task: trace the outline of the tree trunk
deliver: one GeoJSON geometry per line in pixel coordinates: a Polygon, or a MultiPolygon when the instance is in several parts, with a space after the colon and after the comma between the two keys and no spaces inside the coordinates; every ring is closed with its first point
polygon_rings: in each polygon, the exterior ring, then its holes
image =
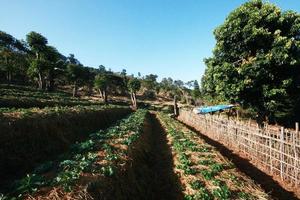
{"type": "Polygon", "coordinates": [[[98,89],[100,95],[104,103],[107,103],[107,94],[106,90],[104,90],[98,89]]]}
{"type": "Polygon", "coordinates": [[[88,96],[92,96],[93,92],[93,87],[90,83],[88,86],[88,96]]]}
{"type": "Polygon", "coordinates": [[[130,93],[131,100],[132,104],[133,107],[134,105],[133,93],[130,93]]]}
{"type": "Polygon", "coordinates": [[[177,116],[178,116],[178,109],[176,96],[175,94],[174,99],[174,115],[177,116]]]}
{"type": "Polygon", "coordinates": [[[136,93],[134,91],[133,95],[134,103],[134,108],[137,109],[137,102],[136,97],[136,93]]]}
{"type": "Polygon", "coordinates": [[[49,91],[53,91],[54,89],[54,81],[53,72],[51,69],[48,76],[48,80],[47,89],[49,91]]]}
{"type": "Polygon", "coordinates": [[[103,99],[103,95],[101,89],[98,89],[99,94],[102,99],[103,99]]]}
{"type": "Polygon", "coordinates": [[[102,94],[103,92],[103,99],[104,103],[107,103],[107,94],[106,90],[103,90],[102,94]]]}
{"type": "Polygon", "coordinates": [[[186,104],[190,105],[189,97],[190,96],[186,95],[185,94],[186,104]]]}
{"type": "Polygon", "coordinates": [[[41,73],[39,71],[38,76],[38,86],[40,90],[44,89],[44,83],[43,78],[41,73]]]}
{"type": "Polygon", "coordinates": [[[133,91],[130,95],[131,95],[131,97],[132,105],[133,109],[137,109],[136,95],[133,91]]]}
{"type": "Polygon", "coordinates": [[[77,95],[78,88],[77,83],[78,82],[74,81],[73,93],[73,97],[76,97],[77,95]]]}
{"type": "Polygon", "coordinates": [[[12,78],[12,74],[9,70],[7,73],[7,77],[8,85],[12,84],[11,83],[12,78]]]}
{"type": "Polygon", "coordinates": [[[8,60],[7,56],[4,56],[5,60],[5,64],[7,69],[7,80],[9,86],[11,82],[11,73],[8,66],[8,60]]]}

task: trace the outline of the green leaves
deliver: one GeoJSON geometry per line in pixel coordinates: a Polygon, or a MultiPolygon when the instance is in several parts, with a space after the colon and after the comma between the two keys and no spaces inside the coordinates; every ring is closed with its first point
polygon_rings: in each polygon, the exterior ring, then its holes
{"type": "Polygon", "coordinates": [[[15,183],[10,194],[12,196],[21,196],[25,193],[35,193],[40,187],[47,186],[60,186],[67,192],[71,191],[77,180],[81,177],[82,173],[90,173],[107,176],[112,176],[116,174],[118,170],[118,163],[123,155],[129,153],[124,150],[116,148],[109,143],[114,141],[114,139],[121,140],[120,144],[132,145],[139,137],[143,130],[144,121],[148,111],[146,110],[138,110],[128,117],[120,121],[113,126],[105,130],[102,130],[96,133],[90,134],[90,139],[73,145],[72,144],[71,151],[67,154],[62,155],[58,163],[54,165],[54,162],[47,162],[39,166],[35,171],[36,174],[30,174],[15,183]],[[99,164],[98,162],[100,158],[97,151],[104,151],[106,157],[100,159],[105,159],[105,164],[99,164]],[[54,176],[49,179],[42,175],[51,170],[56,172],[54,176]]]}
{"type": "Polygon", "coordinates": [[[111,166],[103,166],[101,169],[101,173],[105,175],[106,176],[110,176],[114,175],[115,172],[113,171],[115,171],[113,167],[111,166]]]}
{"type": "Polygon", "coordinates": [[[225,185],[223,185],[218,188],[214,189],[212,193],[213,193],[213,195],[217,198],[215,199],[224,200],[230,199],[231,193],[231,192],[227,186],[225,185]]]}
{"type": "Polygon", "coordinates": [[[109,83],[109,79],[107,75],[105,74],[100,74],[96,75],[94,82],[94,85],[97,89],[106,90],[106,87],[107,89],[109,83]]]}
{"type": "Polygon", "coordinates": [[[19,194],[25,193],[29,193],[37,191],[37,188],[45,184],[45,179],[42,177],[36,174],[27,174],[26,177],[25,177],[19,181],[16,182],[14,186],[15,188],[15,192],[19,194]]]}
{"type": "Polygon", "coordinates": [[[46,49],[46,46],[48,42],[47,38],[46,38],[42,35],[39,33],[33,31],[29,33],[28,33],[26,37],[27,42],[28,44],[32,49],[35,53],[39,53],[46,49]]]}
{"type": "Polygon", "coordinates": [[[141,81],[140,83],[139,79],[135,78],[133,78],[129,80],[128,83],[128,87],[131,92],[136,92],[140,89],[141,85],[141,81]]]}
{"type": "Polygon", "coordinates": [[[300,39],[299,35],[300,21],[300,15],[291,11],[283,12],[275,5],[258,0],[253,0],[247,2],[230,13],[223,24],[218,27],[214,32],[217,41],[213,56],[205,61],[207,68],[202,79],[202,92],[204,93],[205,99],[213,103],[227,102],[230,103],[239,103],[245,108],[252,108],[257,111],[261,118],[267,117],[271,120],[279,120],[279,118],[270,118],[275,116],[282,112],[291,117],[296,114],[295,109],[300,109],[299,103],[297,102],[300,96],[299,78],[300,70],[300,39]],[[285,99],[291,99],[292,103],[288,103],[285,99]],[[284,104],[288,109],[284,108],[284,104]]]}

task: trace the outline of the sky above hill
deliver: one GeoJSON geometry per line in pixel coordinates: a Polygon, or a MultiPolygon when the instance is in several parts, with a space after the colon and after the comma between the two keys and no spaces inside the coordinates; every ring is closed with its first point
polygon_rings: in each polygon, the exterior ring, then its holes
{"type": "MultiPolygon", "coordinates": [[[[96,1],[90,0],[53,0],[49,1],[39,0],[0,0],[1,4],[0,11],[0,30],[4,31],[19,39],[25,39],[26,34],[33,30],[47,37],[50,45],[54,46],[65,55],[73,53],[84,66],[96,67],[102,65],[115,71],[127,70],[128,74],[136,74],[140,72],[142,76],[151,73],[157,74],[159,78],[170,77],[187,81],[196,79],[200,80],[205,68],[203,59],[210,56],[215,43],[213,31],[218,25],[222,24],[228,14],[234,9],[246,1],[242,0],[100,0],[96,1]]],[[[300,0],[269,0],[284,10],[292,10],[300,12],[300,0]]]]}

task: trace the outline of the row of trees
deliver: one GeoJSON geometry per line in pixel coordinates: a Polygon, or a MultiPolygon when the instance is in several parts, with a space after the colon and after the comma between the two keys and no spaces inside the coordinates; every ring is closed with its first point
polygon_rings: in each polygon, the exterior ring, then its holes
{"type": "Polygon", "coordinates": [[[207,101],[216,102],[224,102],[237,103],[257,114],[258,121],[266,120],[270,122],[292,122],[295,120],[299,121],[300,111],[300,16],[297,12],[289,11],[283,12],[273,4],[264,2],[261,0],[251,0],[233,11],[226,19],[224,23],[217,28],[214,32],[216,41],[216,45],[213,51],[213,56],[205,60],[207,68],[202,79],[202,93],[207,101]]]}
{"type": "Polygon", "coordinates": [[[174,81],[170,78],[165,78],[160,82],[157,81],[158,76],[154,74],[150,74],[143,77],[138,72],[138,78],[127,74],[125,69],[118,73],[107,70],[101,65],[97,68],[83,66],[77,58],[72,54],[65,56],[59,52],[56,48],[48,44],[47,38],[36,32],[31,32],[27,34],[26,41],[17,39],[5,32],[0,31],[0,82],[10,84],[14,83],[31,85],[35,85],[41,90],[53,91],[58,86],[73,85],[73,97],[78,96],[78,88],[82,86],[87,86],[89,94],[92,94],[94,87],[98,91],[104,102],[108,102],[108,93],[125,95],[129,92],[134,106],[136,106],[136,95],[138,91],[144,96],[148,98],[155,98],[158,94],[162,93],[166,96],[171,98],[176,97],[190,103],[193,99],[199,98],[200,94],[199,86],[197,81],[191,81],[186,84],[179,80],[174,81]]]}
{"type": "Polygon", "coordinates": [[[114,73],[110,71],[106,71],[104,67],[100,65],[98,73],[95,77],[94,85],[97,90],[102,98],[105,102],[107,101],[108,91],[114,90],[112,87],[117,85],[120,89],[120,94],[125,94],[126,90],[130,92],[132,101],[135,106],[136,104],[136,96],[138,91],[144,98],[155,99],[157,95],[163,96],[169,98],[176,98],[190,104],[195,103],[199,103],[200,97],[200,90],[199,85],[197,81],[190,81],[186,83],[180,80],[174,80],[170,78],[163,78],[161,82],[157,82],[157,75],[153,74],[146,75],[145,77],[141,77],[141,75],[135,77],[132,75],[128,76],[125,69],[120,73],[114,73]],[[118,81],[113,81],[117,76],[120,80],[118,81]]]}

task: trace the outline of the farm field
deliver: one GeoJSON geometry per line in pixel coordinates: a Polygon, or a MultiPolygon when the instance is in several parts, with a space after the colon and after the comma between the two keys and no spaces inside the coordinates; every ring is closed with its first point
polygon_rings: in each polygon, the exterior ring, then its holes
{"type": "Polygon", "coordinates": [[[300,199],[300,1],[270,0],[204,1],[73,1],[46,1],[29,0],[20,2],[8,1],[2,2],[0,17],[3,21],[0,32],[0,200],[295,200],[300,199]]]}
{"type": "MultiPolygon", "coordinates": [[[[0,114],[1,144],[0,151],[0,173],[1,179],[0,184],[0,188],[6,187],[15,179],[20,178],[33,170],[39,164],[50,159],[55,159],[61,154],[70,151],[71,145],[76,142],[84,141],[87,137],[89,133],[106,128],[113,123],[132,112],[127,106],[111,105],[113,104],[106,105],[101,103],[93,104],[67,106],[63,105],[58,105],[39,108],[36,104],[32,103],[30,108],[22,108],[0,107],[0,114]]],[[[24,87],[14,87],[9,93],[20,93],[21,97],[27,91],[23,92],[24,87]]],[[[27,87],[34,93],[39,93],[37,90],[27,87]]],[[[49,93],[50,97],[56,96],[56,93],[49,93]]],[[[71,98],[69,94],[65,94],[65,98],[71,98]]],[[[33,99],[40,100],[40,98],[35,96],[33,99]]]]}
{"type": "MultiPolygon", "coordinates": [[[[166,114],[172,112],[169,106],[161,112],[162,106],[153,101],[152,110],[140,109],[133,111],[126,106],[121,106],[117,104],[99,104],[63,106],[56,105],[43,107],[32,106],[23,108],[3,107],[0,110],[1,143],[1,167],[0,200],[17,199],[179,199],[194,200],[201,199],[205,200],[248,199],[280,199],[262,188],[249,177],[239,170],[228,158],[223,156],[215,147],[207,143],[196,132],[192,131],[175,119],[166,114]]],[[[15,87],[11,93],[19,93],[22,97],[22,91],[15,87]]],[[[49,93],[49,96],[56,96],[56,93],[49,93]]],[[[65,98],[72,98],[67,93],[65,98]]],[[[34,94],[39,92],[31,89],[34,94]]],[[[40,99],[36,95],[33,99],[40,99]]],[[[146,102],[151,105],[151,100],[146,102]]]]}
{"type": "Polygon", "coordinates": [[[189,200],[196,199],[208,199],[206,200],[215,199],[271,199],[271,197],[265,192],[248,177],[239,171],[232,162],[223,156],[212,146],[208,144],[203,140],[194,132],[175,120],[164,114],[159,114],[158,116],[166,132],[169,143],[171,145],[174,162],[174,171],[179,177],[185,199],[189,200]]]}
{"type": "Polygon", "coordinates": [[[270,199],[267,194],[252,181],[236,169],[232,163],[218,153],[214,148],[203,141],[181,124],[165,114],[159,113],[156,120],[156,114],[150,114],[145,110],[139,110],[116,123],[108,129],[90,134],[85,141],[72,145],[70,152],[60,155],[59,159],[41,164],[30,174],[19,180],[15,181],[11,187],[6,189],[7,198],[15,197],[26,199],[80,198],[85,199],[124,199],[127,194],[127,198],[143,199],[138,192],[138,185],[143,192],[148,195],[148,199],[159,199],[163,197],[175,199],[270,199]],[[140,173],[145,175],[138,178],[140,173]],[[131,187],[127,188],[129,183],[131,187]]]}
{"type": "Polygon", "coordinates": [[[99,101],[96,101],[72,97],[67,93],[62,91],[48,92],[40,91],[35,89],[31,87],[11,85],[6,85],[2,84],[0,87],[0,107],[11,108],[24,108],[37,107],[39,108],[57,106],[73,106],[80,105],[84,106],[95,105],[99,105],[103,104],[99,101]]]}
{"type": "Polygon", "coordinates": [[[85,141],[72,145],[70,153],[59,155],[60,159],[53,161],[49,161],[37,167],[32,174],[29,174],[24,178],[14,182],[8,193],[8,198],[14,197],[29,199],[35,198],[39,199],[43,196],[49,196],[57,194],[59,198],[64,196],[64,193],[73,196],[84,195],[84,185],[95,180],[98,180],[100,175],[107,176],[113,176],[116,172],[117,164],[122,164],[128,153],[128,146],[134,142],[139,136],[142,130],[144,119],[147,112],[143,110],[140,110],[121,121],[116,123],[113,127],[103,131],[99,131],[89,135],[89,137],[85,141]],[[74,182],[77,181],[82,182],[83,186],[77,185],[74,182]],[[76,192],[70,193],[75,188],[76,192]],[[89,182],[83,181],[85,179],[89,180],[89,182]]]}

